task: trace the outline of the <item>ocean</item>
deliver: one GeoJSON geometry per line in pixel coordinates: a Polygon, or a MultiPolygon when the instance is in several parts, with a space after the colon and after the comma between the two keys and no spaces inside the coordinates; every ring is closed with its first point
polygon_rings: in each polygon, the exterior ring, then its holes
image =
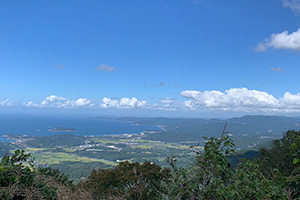
{"type": "Polygon", "coordinates": [[[21,135],[42,136],[46,136],[56,134],[64,134],[69,133],[77,135],[92,135],[99,136],[104,135],[127,134],[134,134],[149,130],[162,130],[158,127],[154,126],[137,126],[130,122],[119,121],[111,119],[95,118],[88,117],[52,116],[41,116],[19,115],[0,115],[0,142],[6,142],[6,138],[2,135],[11,134],[21,135]],[[70,129],[75,129],[75,131],[68,132],[60,131],[48,131],[62,127],[70,129]]]}

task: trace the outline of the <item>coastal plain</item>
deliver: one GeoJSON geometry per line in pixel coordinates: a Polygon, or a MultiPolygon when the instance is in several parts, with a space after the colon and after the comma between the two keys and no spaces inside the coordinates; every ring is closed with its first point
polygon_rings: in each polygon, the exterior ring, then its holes
{"type": "Polygon", "coordinates": [[[202,137],[220,137],[224,128],[226,128],[226,134],[235,142],[237,151],[241,152],[245,152],[249,150],[257,150],[262,146],[268,146],[273,139],[280,138],[285,131],[299,128],[300,118],[293,118],[270,116],[246,116],[238,118],[233,118],[225,120],[215,119],[190,119],[168,118],[118,118],[113,120],[125,121],[129,122],[135,126],[153,126],[160,127],[161,130],[146,130],[140,133],[134,134],[104,135],[82,135],[75,132],[70,133],[58,132],[52,132],[48,135],[40,136],[9,134],[5,135],[6,140],[11,142],[0,142],[0,152],[3,156],[6,152],[11,153],[17,149],[24,149],[31,154],[34,161],[37,166],[45,167],[49,166],[59,170],[63,173],[67,174],[76,182],[84,179],[90,174],[93,169],[97,169],[112,168],[122,161],[141,162],[149,161],[158,164],[163,167],[169,167],[167,160],[168,156],[176,158],[178,167],[185,167],[193,162],[195,151],[201,150],[206,140],[202,137]]]}
{"type": "Polygon", "coordinates": [[[46,136],[20,136],[8,135],[9,140],[10,139],[15,141],[11,143],[10,154],[17,148],[21,148],[32,155],[33,158],[36,165],[44,167],[49,166],[60,170],[61,172],[69,175],[71,179],[78,181],[85,178],[89,175],[91,170],[99,168],[111,168],[115,166],[120,162],[127,160],[131,162],[139,162],[150,161],[166,167],[169,166],[165,159],[169,156],[175,156],[180,166],[186,165],[187,161],[192,162],[192,157],[193,153],[190,147],[193,145],[197,145],[197,143],[188,141],[182,142],[168,142],[143,139],[149,134],[154,134],[153,131],[146,131],[140,134],[133,134],[102,136],[79,136],[71,134],[66,134],[46,136]]]}

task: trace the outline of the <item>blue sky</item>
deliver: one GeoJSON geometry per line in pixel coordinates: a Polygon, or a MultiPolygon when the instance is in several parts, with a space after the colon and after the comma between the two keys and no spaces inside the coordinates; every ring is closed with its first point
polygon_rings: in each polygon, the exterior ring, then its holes
{"type": "Polygon", "coordinates": [[[0,111],[21,110],[25,112],[59,110],[74,111],[105,115],[111,113],[129,115],[133,113],[145,114],[150,113],[154,115],[209,116],[217,115],[221,116],[247,114],[271,114],[300,115],[300,54],[300,0],[151,0],[133,0],[129,1],[119,0],[72,0],[16,1],[0,1],[0,111]]]}

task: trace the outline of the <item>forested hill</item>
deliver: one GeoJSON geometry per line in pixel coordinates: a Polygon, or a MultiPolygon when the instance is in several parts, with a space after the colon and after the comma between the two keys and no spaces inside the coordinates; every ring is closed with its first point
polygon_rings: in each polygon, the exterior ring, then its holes
{"type": "Polygon", "coordinates": [[[180,141],[201,141],[203,136],[214,137],[220,136],[220,130],[222,130],[227,121],[227,129],[226,129],[240,147],[245,148],[252,145],[254,146],[273,139],[282,137],[284,132],[288,130],[299,130],[300,126],[300,118],[296,117],[271,116],[253,115],[247,115],[247,116],[224,119],[204,119],[172,118],[128,118],[118,118],[118,120],[129,121],[137,125],[157,125],[163,128],[164,130],[157,134],[151,134],[146,137],[146,139],[175,142],[180,141]]]}

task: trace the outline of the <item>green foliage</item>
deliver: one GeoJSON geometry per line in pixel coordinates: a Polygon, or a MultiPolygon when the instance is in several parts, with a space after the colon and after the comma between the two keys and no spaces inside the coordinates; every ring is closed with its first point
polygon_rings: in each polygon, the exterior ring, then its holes
{"type": "MultiPolygon", "coordinates": [[[[255,200],[266,199],[290,199],[291,196],[288,191],[287,184],[292,180],[288,177],[285,177],[278,173],[274,175],[273,180],[267,178],[262,171],[256,160],[251,160],[245,159],[238,164],[236,168],[232,167],[229,161],[229,157],[235,155],[234,145],[232,141],[227,135],[221,138],[203,138],[207,140],[204,149],[200,149],[195,150],[196,155],[195,164],[188,169],[180,168],[176,167],[174,159],[169,159],[170,166],[173,170],[173,176],[170,187],[170,199],[226,199],[230,200],[251,199],[255,200]]],[[[293,176],[296,178],[293,182],[294,185],[298,181],[299,173],[298,176],[293,176]]]]}
{"type": "Polygon", "coordinates": [[[63,161],[58,164],[54,164],[50,165],[51,168],[59,170],[62,173],[68,174],[70,179],[74,180],[75,183],[79,183],[83,178],[83,180],[91,174],[92,169],[105,169],[112,168],[112,166],[104,164],[100,162],[87,162],[69,161],[63,161]]]}
{"type": "Polygon", "coordinates": [[[153,163],[147,162],[142,163],[144,164],[136,163],[130,163],[127,161],[125,162],[121,162],[118,166],[113,169],[108,169],[94,170],[85,183],[82,183],[82,186],[92,190],[94,199],[111,198],[134,199],[132,200],[145,199],[161,199],[165,192],[165,186],[167,185],[168,179],[170,176],[170,169],[163,169],[159,166],[153,163]]]}
{"type": "Polygon", "coordinates": [[[287,195],[282,191],[283,187],[279,182],[274,182],[265,178],[262,173],[259,169],[259,165],[256,164],[249,160],[246,160],[241,162],[235,170],[235,172],[230,179],[231,184],[228,187],[224,196],[227,199],[279,199],[284,200],[282,199],[287,199],[287,195]]]}
{"type": "MultiPolygon", "coordinates": [[[[62,174],[57,170],[49,168],[36,168],[34,164],[34,160],[30,158],[30,154],[26,154],[24,150],[16,150],[12,156],[6,155],[3,157],[0,163],[0,199],[8,199],[21,200],[26,199],[30,200],[55,199],[61,199],[65,196],[71,196],[75,193],[71,191],[72,186],[73,188],[72,182],[68,178],[68,177],[62,174]]],[[[72,199],[78,199],[77,197],[72,199]]]]}
{"type": "Polygon", "coordinates": [[[206,138],[204,147],[196,146],[192,147],[195,159],[193,164],[186,168],[178,167],[177,160],[173,157],[166,159],[171,169],[162,167],[154,163],[149,162],[139,163],[121,162],[114,168],[93,170],[90,176],[76,186],[67,177],[54,168],[37,168],[34,164],[34,160],[30,158],[30,154],[26,154],[24,150],[18,150],[11,156],[5,154],[0,163],[0,199],[70,199],[75,200],[84,199],[88,200],[109,199],[151,200],[160,199],[186,199],[237,200],[244,199],[257,200],[266,199],[281,200],[300,199],[300,167],[299,163],[300,153],[300,131],[287,131],[282,139],[273,141],[272,147],[261,149],[258,158],[246,159],[241,160],[233,166],[229,161],[236,155],[235,146],[232,139],[228,136],[206,138]]]}
{"type": "Polygon", "coordinates": [[[283,138],[279,140],[274,140],[271,149],[261,149],[260,153],[260,157],[257,161],[264,176],[270,180],[272,180],[278,184],[281,184],[286,192],[289,198],[296,199],[300,199],[300,167],[299,163],[300,153],[300,131],[295,131],[291,130],[286,132],[283,138]]]}
{"type": "Polygon", "coordinates": [[[207,140],[203,150],[196,148],[194,151],[196,155],[195,165],[188,169],[179,169],[175,167],[174,160],[169,160],[170,164],[173,169],[174,173],[173,184],[173,189],[170,194],[173,195],[173,198],[188,199],[215,199],[223,195],[221,190],[228,187],[230,183],[230,178],[232,177],[233,173],[229,159],[231,155],[235,154],[234,145],[231,139],[227,136],[223,136],[222,138],[203,138],[207,140]]]}

